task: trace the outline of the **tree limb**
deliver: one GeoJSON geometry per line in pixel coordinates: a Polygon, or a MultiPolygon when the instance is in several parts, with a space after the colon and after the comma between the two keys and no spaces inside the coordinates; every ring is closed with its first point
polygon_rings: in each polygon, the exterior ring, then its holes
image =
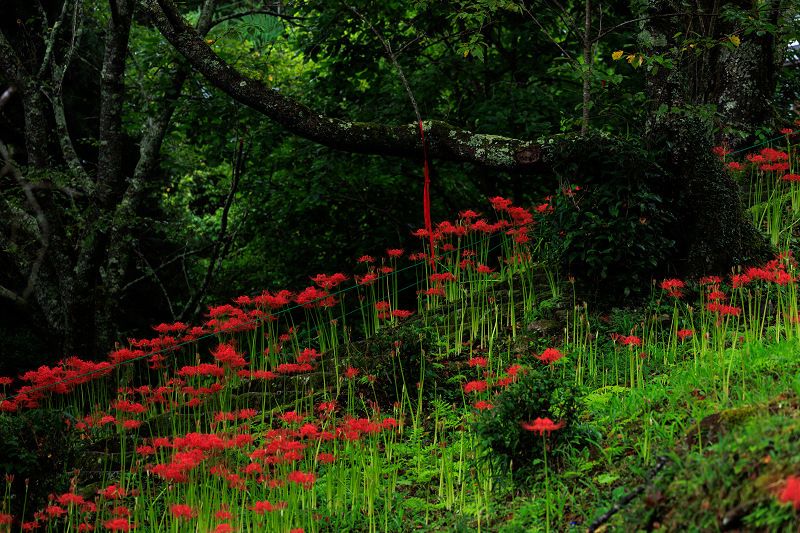
{"type": "MultiPolygon", "coordinates": [[[[417,124],[396,126],[348,121],[328,117],[315,111],[233,68],[226,61],[216,54],[179,13],[172,0],[140,0],[142,7],[168,42],[187,58],[191,65],[214,85],[238,101],[258,111],[297,135],[329,147],[355,153],[422,158],[422,144],[417,124]]],[[[542,147],[539,143],[492,135],[476,134],[439,121],[423,121],[429,157],[470,163],[505,171],[512,171],[526,174],[540,172],[546,169],[541,160],[542,147]]]]}

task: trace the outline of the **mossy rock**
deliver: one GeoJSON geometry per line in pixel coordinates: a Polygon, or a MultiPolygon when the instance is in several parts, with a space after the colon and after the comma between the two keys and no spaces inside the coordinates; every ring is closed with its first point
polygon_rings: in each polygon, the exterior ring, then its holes
{"type": "Polygon", "coordinates": [[[785,486],[787,476],[800,474],[800,457],[797,453],[797,444],[800,440],[800,416],[797,409],[797,398],[777,400],[764,406],[751,406],[717,414],[706,425],[726,430],[715,430],[716,441],[700,450],[695,448],[682,455],[673,456],[672,462],[653,479],[642,497],[636,499],[607,523],[608,530],[637,532],[642,531],[708,532],[725,531],[772,532],[800,532],[800,516],[790,505],[779,503],[778,496],[785,486]],[[776,415],[773,403],[783,405],[776,415]]]}
{"type": "Polygon", "coordinates": [[[741,426],[756,416],[766,416],[797,409],[798,397],[777,399],[766,403],[727,409],[706,416],[701,421],[690,426],[685,433],[684,444],[687,449],[702,448],[715,444],[721,436],[741,426]]]}

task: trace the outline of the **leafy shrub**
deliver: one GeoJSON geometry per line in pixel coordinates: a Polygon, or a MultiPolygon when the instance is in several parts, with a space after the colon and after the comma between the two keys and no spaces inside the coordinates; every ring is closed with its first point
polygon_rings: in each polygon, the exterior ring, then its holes
{"type": "Polygon", "coordinates": [[[554,139],[550,163],[561,180],[561,186],[552,199],[553,212],[542,214],[545,232],[556,260],[588,290],[602,296],[618,297],[640,292],[659,271],[668,267],[666,260],[675,244],[669,233],[674,227],[674,216],[663,208],[659,189],[665,186],[665,175],[642,148],[632,143],[594,133],[583,139],[554,139]]]}
{"type": "Polygon", "coordinates": [[[0,474],[14,476],[12,490],[14,494],[13,505],[21,507],[26,493],[29,500],[27,508],[36,508],[30,502],[42,503],[48,494],[67,490],[65,471],[66,465],[74,464],[74,459],[80,442],[72,424],[67,424],[68,416],[59,410],[42,408],[14,414],[0,413],[0,474]]]}
{"type": "Polygon", "coordinates": [[[550,433],[546,438],[548,467],[557,470],[561,469],[572,448],[585,446],[591,430],[576,423],[578,415],[583,409],[583,400],[578,388],[572,384],[565,383],[547,367],[528,370],[493,400],[494,408],[484,411],[478,415],[472,425],[472,430],[477,439],[478,461],[488,463],[498,487],[502,485],[508,473],[512,473],[515,482],[523,486],[531,483],[543,466],[543,439],[538,433],[523,429],[522,424],[540,418],[549,418],[555,422],[564,421],[563,427],[550,433]]]}

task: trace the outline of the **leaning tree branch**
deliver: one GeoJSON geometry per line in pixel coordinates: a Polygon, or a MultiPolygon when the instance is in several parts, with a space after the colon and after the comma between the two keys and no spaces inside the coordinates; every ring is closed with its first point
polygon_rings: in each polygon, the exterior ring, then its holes
{"type": "MultiPolygon", "coordinates": [[[[329,117],[319,113],[235,69],[213,51],[178,11],[172,0],[140,0],[140,5],[168,42],[187,58],[191,65],[211,83],[241,103],[250,107],[275,121],[292,133],[328,147],[355,153],[422,158],[422,143],[417,124],[393,125],[347,121],[329,117]]],[[[427,151],[430,157],[453,161],[466,162],[500,170],[527,174],[541,172],[546,169],[541,160],[542,146],[537,142],[483,134],[476,134],[439,121],[424,121],[427,151]]]]}

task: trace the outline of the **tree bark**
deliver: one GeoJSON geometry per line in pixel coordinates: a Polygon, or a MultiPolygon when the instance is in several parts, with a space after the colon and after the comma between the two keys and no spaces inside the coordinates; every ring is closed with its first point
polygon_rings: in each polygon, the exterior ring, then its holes
{"type": "Polygon", "coordinates": [[[732,266],[749,262],[759,262],[770,258],[773,252],[766,239],[751,223],[741,198],[741,190],[712,153],[713,127],[685,109],[697,102],[697,87],[707,88],[717,86],[721,80],[711,78],[712,74],[708,69],[702,70],[702,79],[692,79],[689,67],[697,65],[686,61],[682,43],[673,35],[691,25],[691,19],[685,20],[679,29],[669,15],[679,8],[670,1],[650,0],[648,18],[644,23],[640,37],[649,47],[649,53],[674,60],[674,68],[649,69],[646,88],[650,104],[647,128],[648,141],[652,146],[669,145],[662,165],[674,179],[672,189],[666,192],[668,200],[676,209],[679,226],[676,230],[678,247],[677,256],[681,275],[692,279],[709,274],[727,273],[732,266]]]}
{"type": "MultiPolygon", "coordinates": [[[[0,296],[31,315],[42,331],[50,335],[59,355],[100,358],[112,349],[117,338],[117,322],[137,226],[137,213],[157,166],[159,153],[183,86],[191,71],[182,64],[172,73],[158,111],[150,118],[141,140],[139,159],[131,175],[125,177],[122,159],[125,142],[122,118],[125,89],[124,79],[134,0],[109,0],[110,16],[106,27],[102,70],[96,171],[89,172],[74,150],[61,95],[61,84],[73,50],[64,53],[62,62],[56,34],[61,21],[43,24],[53,33],[45,35],[46,51],[39,57],[28,53],[24,65],[7,37],[0,31],[0,72],[16,86],[23,103],[27,164],[23,169],[14,165],[10,154],[2,154],[6,165],[3,171],[16,177],[20,188],[25,194],[25,209],[19,209],[5,199],[0,199],[0,245],[13,252],[17,283],[28,288],[14,290],[8,286],[0,286],[0,296]],[[53,191],[63,191],[50,177],[59,163],[47,152],[54,139],[61,148],[62,156],[76,189],[65,192],[88,206],[82,221],[64,222],[62,209],[53,198],[53,191]],[[49,87],[38,77],[48,72],[53,73],[49,87]],[[53,129],[48,126],[48,100],[52,104],[53,129]],[[70,236],[65,231],[65,224],[72,224],[70,236]],[[32,187],[30,182],[39,182],[46,186],[32,187]]],[[[211,26],[217,0],[205,0],[198,24],[199,35],[204,35],[211,26]]],[[[27,51],[37,49],[26,42],[27,51]]]]}

